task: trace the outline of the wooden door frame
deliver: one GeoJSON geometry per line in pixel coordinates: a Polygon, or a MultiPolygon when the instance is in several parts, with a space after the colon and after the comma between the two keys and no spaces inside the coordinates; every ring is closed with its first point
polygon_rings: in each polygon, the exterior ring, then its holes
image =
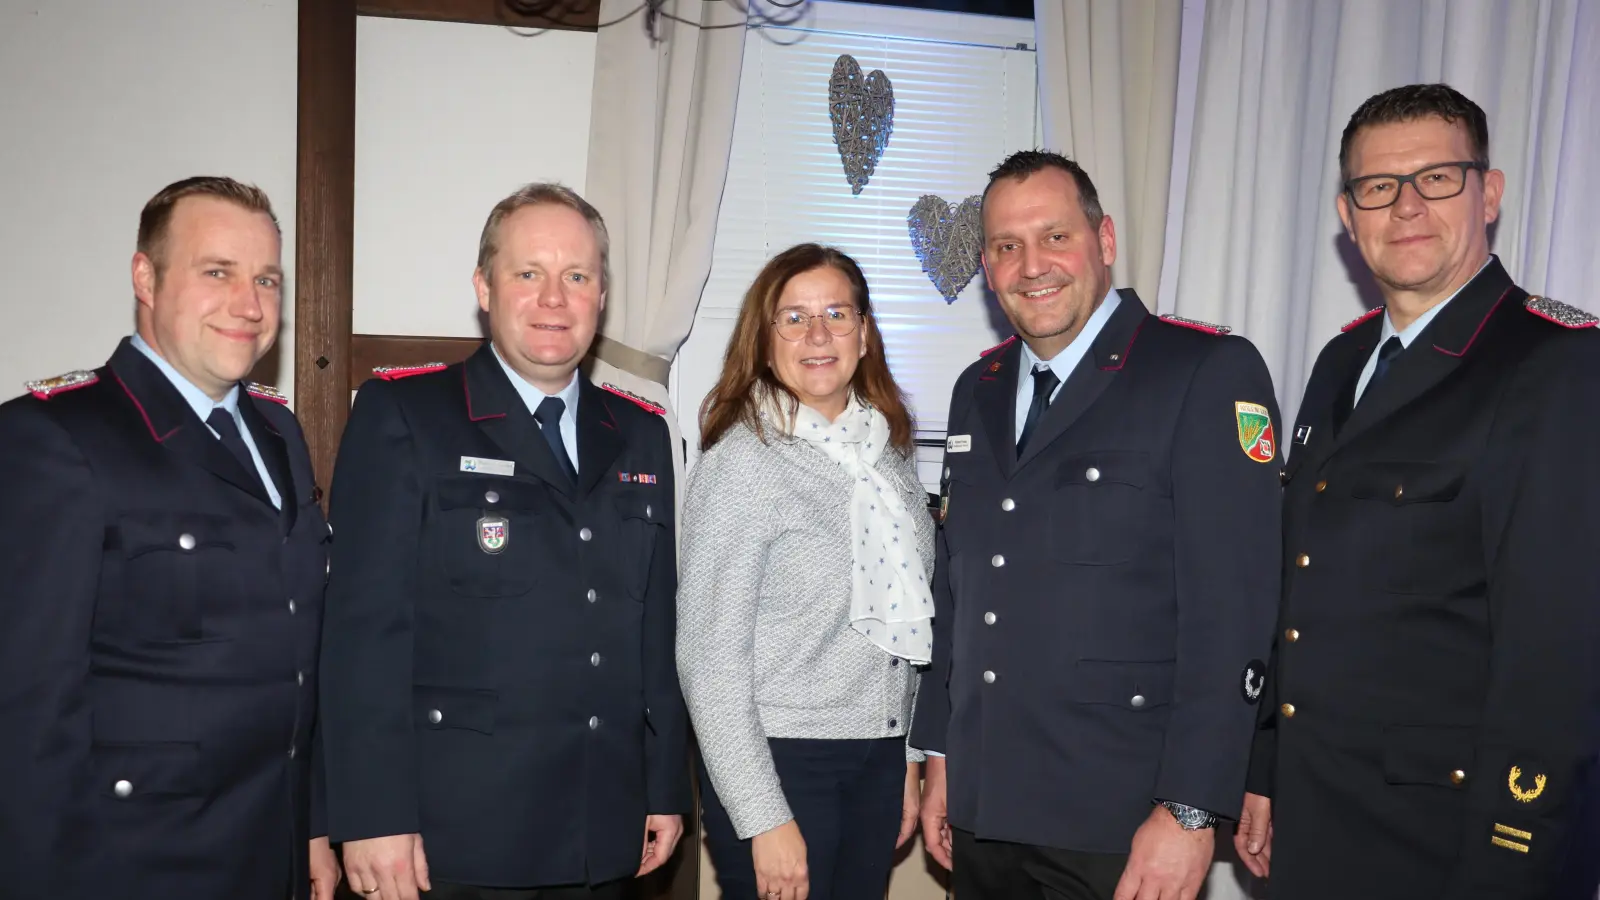
{"type": "MultiPolygon", "coordinates": [[[[405,365],[431,361],[456,362],[473,353],[482,339],[353,335],[353,269],[357,16],[370,16],[595,32],[599,19],[599,0],[551,0],[552,17],[518,13],[504,0],[299,0],[298,27],[294,405],[309,447],[318,484],[331,486],[337,447],[349,414],[352,391],[366,379],[375,365],[405,365]]],[[[694,814],[687,816],[685,834],[671,862],[641,885],[640,896],[658,900],[697,900],[700,856],[697,794],[694,814]]]]}

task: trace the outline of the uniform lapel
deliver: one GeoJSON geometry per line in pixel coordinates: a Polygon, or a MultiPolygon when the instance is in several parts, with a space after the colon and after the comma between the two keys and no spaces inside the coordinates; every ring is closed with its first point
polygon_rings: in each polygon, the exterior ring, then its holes
{"type": "Polygon", "coordinates": [[[579,406],[577,420],[579,497],[584,496],[592,491],[626,445],[619,426],[609,407],[609,402],[601,390],[580,374],[579,379],[579,406]]]}
{"type": "Polygon", "coordinates": [[[1516,288],[1496,258],[1488,266],[1463,288],[1392,364],[1386,376],[1368,389],[1356,403],[1343,427],[1338,430],[1337,445],[1343,446],[1390,417],[1442,381],[1458,368],[1468,353],[1477,345],[1487,321],[1516,288]]]}
{"type": "Polygon", "coordinates": [[[1025,465],[1068,430],[1098,399],[1114,380],[1124,365],[1133,342],[1149,314],[1135,292],[1130,289],[1121,289],[1119,303],[1089,349],[1061,387],[1056,399],[1044,413],[1017,463],[1019,467],[1025,465]]]}
{"type": "Polygon", "coordinates": [[[259,402],[273,402],[268,400],[258,401],[246,392],[240,399],[239,406],[241,415],[280,497],[281,508],[280,515],[284,535],[292,531],[297,517],[298,497],[294,487],[285,441],[279,432],[273,428],[255,405],[259,402]]]}
{"type": "Polygon", "coordinates": [[[1009,480],[1015,467],[1015,403],[1021,356],[1021,340],[1012,340],[1009,344],[991,354],[992,360],[981,371],[974,391],[973,400],[1002,478],[1009,480]]]}
{"type": "Polygon", "coordinates": [[[468,417],[517,465],[519,471],[530,473],[569,500],[573,497],[574,489],[544,438],[537,423],[494,355],[491,344],[486,343],[465,362],[462,370],[468,417]]]}
{"type": "Polygon", "coordinates": [[[112,356],[110,366],[118,381],[156,442],[270,506],[270,499],[255,473],[248,472],[198,418],[186,400],[155,365],[126,339],[112,356]]]}

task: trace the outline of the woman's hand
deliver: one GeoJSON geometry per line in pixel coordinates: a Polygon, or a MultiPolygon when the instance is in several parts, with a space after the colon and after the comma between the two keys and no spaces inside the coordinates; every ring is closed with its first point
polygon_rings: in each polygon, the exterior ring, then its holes
{"type": "Polygon", "coordinates": [[[752,841],[752,853],[757,884],[761,900],[807,900],[809,893],[809,875],[806,860],[806,846],[797,823],[792,819],[786,823],[754,837],[752,841]]]}
{"type": "Polygon", "coordinates": [[[921,795],[921,764],[914,762],[907,762],[902,807],[902,820],[896,844],[896,849],[902,847],[920,827],[921,795]]]}

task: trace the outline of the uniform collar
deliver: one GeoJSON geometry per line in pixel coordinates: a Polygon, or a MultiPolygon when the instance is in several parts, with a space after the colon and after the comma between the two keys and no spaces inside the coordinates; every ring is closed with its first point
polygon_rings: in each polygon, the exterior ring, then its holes
{"type": "Polygon", "coordinates": [[[234,383],[221,401],[214,401],[202,390],[186,378],[152,348],[137,332],[128,339],[129,344],[153,364],[179,394],[202,422],[206,421],[214,408],[222,407],[239,423],[239,385],[234,383]]]}

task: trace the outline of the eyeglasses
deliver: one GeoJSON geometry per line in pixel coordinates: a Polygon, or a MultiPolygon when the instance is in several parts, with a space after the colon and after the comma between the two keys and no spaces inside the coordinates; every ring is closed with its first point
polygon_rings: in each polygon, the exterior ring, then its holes
{"type": "Polygon", "coordinates": [[[1443,200],[1457,196],[1464,190],[1468,171],[1486,171],[1486,165],[1473,161],[1460,161],[1431,165],[1409,175],[1378,174],[1352,179],[1345,183],[1345,190],[1358,209],[1367,210],[1387,208],[1396,202],[1405,184],[1411,183],[1420,197],[1429,200],[1443,200]]]}
{"type": "Polygon", "coordinates": [[[780,310],[776,319],[772,321],[779,336],[787,341],[796,342],[804,338],[809,331],[813,319],[821,318],[827,331],[837,337],[847,336],[855,331],[866,314],[851,307],[829,307],[823,314],[811,315],[797,309],[780,310]]]}

